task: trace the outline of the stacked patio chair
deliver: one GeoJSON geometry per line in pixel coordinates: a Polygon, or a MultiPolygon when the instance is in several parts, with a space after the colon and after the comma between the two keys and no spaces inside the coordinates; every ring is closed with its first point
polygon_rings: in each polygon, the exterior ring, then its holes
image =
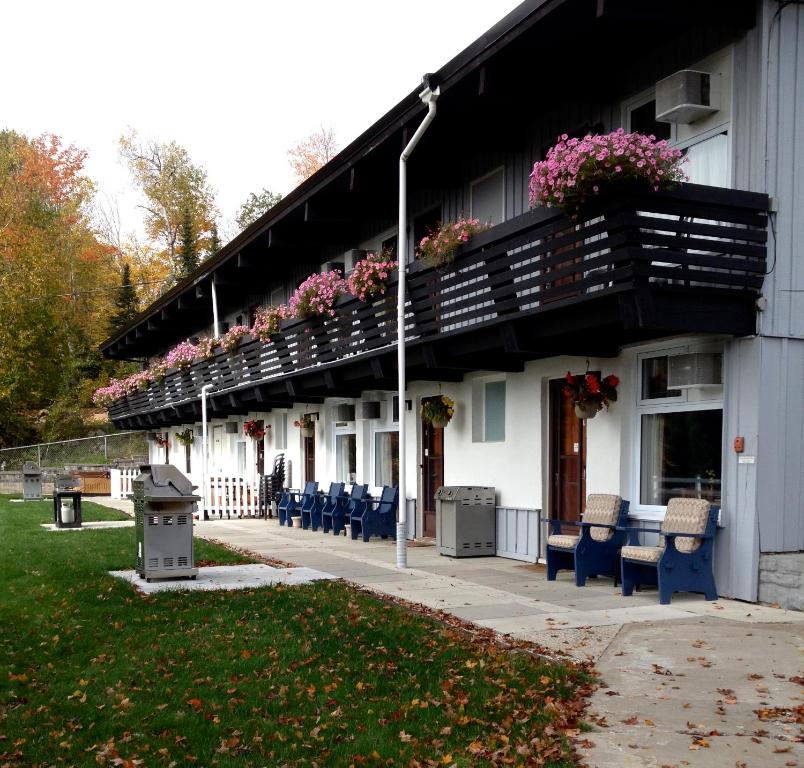
{"type": "Polygon", "coordinates": [[[265,475],[260,477],[259,491],[259,514],[268,518],[273,517],[273,505],[278,502],[284,489],[285,477],[285,459],[284,454],[279,453],[274,459],[273,469],[271,475],[265,475]]]}
{"type": "Polygon", "coordinates": [[[629,527],[623,530],[628,533],[629,543],[622,548],[621,558],[622,578],[622,594],[630,597],[635,586],[646,584],[658,585],[660,604],[669,604],[675,591],[703,592],[707,600],[717,600],[712,558],[715,533],[720,509],[702,499],[674,498],[669,500],[664,520],[659,530],[646,527],[629,527]],[[660,534],[658,546],[637,546],[637,536],[640,531],[660,534]]]}
{"type": "Polygon", "coordinates": [[[292,518],[295,516],[300,516],[304,510],[309,510],[317,497],[317,493],[318,483],[314,481],[306,482],[303,492],[296,489],[288,489],[284,491],[278,504],[278,512],[279,524],[289,527],[293,526],[292,518]]]}
{"type": "Polygon", "coordinates": [[[587,578],[602,575],[614,577],[616,586],[620,570],[619,563],[620,551],[625,541],[624,527],[627,521],[629,502],[616,495],[606,494],[589,494],[581,522],[549,520],[551,532],[547,539],[546,553],[547,557],[547,580],[554,581],[559,570],[574,570],[576,586],[583,587],[587,578]],[[569,525],[576,526],[580,529],[577,535],[563,534],[561,528],[569,525]]]}
{"type": "Polygon", "coordinates": [[[367,499],[359,504],[351,514],[350,523],[351,537],[353,541],[361,534],[364,542],[368,542],[372,535],[385,539],[389,537],[395,538],[396,532],[396,521],[399,492],[398,488],[385,486],[379,499],[367,499]]]}
{"type": "Polygon", "coordinates": [[[346,498],[344,495],[344,483],[339,482],[337,483],[331,483],[327,494],[319,493],[311,506],[307,509],[302,509],[301,516],[301,522],[302,528],[306,530],[310,528],[314,531],[318,531],[318,527],[323,526],[322,515],[326,513],[331,515],[333,509],[346,498]]]}
{"type": "Polygon", "coordinates": [[[362,515],[363,504],[369,497],[367,484],[353,484],[349,496],[343,498],[341,502],[328,510],[322,511],[322,522],[323,532],[328,534],[331,530],[334,535],[339,535],[343,530],[345,534],[345,526],[350,523],[351,516],[355,509],[359,509],[362,515]]]}

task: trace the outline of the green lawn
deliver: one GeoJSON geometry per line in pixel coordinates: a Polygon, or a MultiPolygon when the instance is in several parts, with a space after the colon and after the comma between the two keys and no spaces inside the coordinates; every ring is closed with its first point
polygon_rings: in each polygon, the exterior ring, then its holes
{"type": "MultiPolygon", "coordinates": [[[[133,567],[134,529],[53,533],[40,527],[51,515],[49,502],[12,503],[0,498],[0,766],[215,766],[388,766],[575,765],[565,732],[576,724],[587,676],[573,667],[538,664],[529,654],[508,652],[447,627],[427,617],[361,593],[341,583],[210,593],[166,593],[144,598],[128,584],[108,576],[107,570],[133,567]]],[[[244,561],[238,554],[197,540],[196,558],[216,562],[244,561]]],[[[84,519],[115,519],[123,516],[87,502],[84,519]]]]}

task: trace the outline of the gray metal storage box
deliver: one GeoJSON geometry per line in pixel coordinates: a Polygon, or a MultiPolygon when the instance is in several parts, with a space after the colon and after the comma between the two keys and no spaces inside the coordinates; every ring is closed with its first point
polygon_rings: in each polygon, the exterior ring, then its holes
{"type": "Polygon", "coordinates": [[[496,554],[496,514],[495,487],[444,486],[438,489],[435,495],[437,544],[440,554],[455,557],[492,556],[496,554]]]}
{"type": "Polygon", "coordinates": [[[22,467],[23,481],[23,500],[42,500],[42,473],[40,467],[34,462],[24,462],[22,467]]]}
{"type": "Polygon", "coordinates": [[[193,534],[193,514],[197,508],[196,502],[201,498],[193,494],[193,487],[190,482],[178,469],[171,465],[143,465],[140,474],[132,482],[137,550],[136,571],[149,582],[153,578],[197,577],[198,569],[194,567],[193,534]]]}

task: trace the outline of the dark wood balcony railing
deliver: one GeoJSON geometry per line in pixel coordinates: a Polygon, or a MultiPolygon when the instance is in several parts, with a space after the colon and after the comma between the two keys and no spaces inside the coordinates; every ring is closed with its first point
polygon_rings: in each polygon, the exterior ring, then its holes
{"type": "MultiPolygon", "coordinates": [[[[415,263],[409,275],[405,336],[411,348],[447,343],[451,349],[457,339],[505,327],[550,329],[557,338],[569,327],[589,340],[605,326],[606,338],[615,344],[677,332],[753,333],[755,306],[766,268],[767,197],[761,194],[684,184],[671,192],[624,188],[572,221],[554,210],[540,209],[506,222],[475,237],[446,269],[425,269],[415,263]],[[545,325],[546,317],[559,321],[545,325]]],[[[253,392],[251,410],[263,410],[283,399],[304,400],[306,387],[293,385],[311,373],[344,368],[368,357],[389,356],[396,341],[396,282],[392,280],[384,297],[368,304],[347,296],[338,301],[336,318],[284,322],[282,333],[271,343],[249,340],[232,356],[219,352],[213,360],[196,363],[188,373],[171,372],[163,382],[112,405],[109,415],[121,425],[176,423],[196,411],[202,385],[211,384],[218,409],[241,407],[240,393],[253,392]],[[285,382],[273,394],[260,395],[260,386],[285,382]]],[[[324,394],[342,394],[331,373],[324,394]]],[[[513,354],[544,356],[544,351],[513,348],[513,354]]],[[[553,344],[551,353],[571,352],[553,344]]],[[[475,368],[484,369],[483,359],[477,359],[475,368]]]]}

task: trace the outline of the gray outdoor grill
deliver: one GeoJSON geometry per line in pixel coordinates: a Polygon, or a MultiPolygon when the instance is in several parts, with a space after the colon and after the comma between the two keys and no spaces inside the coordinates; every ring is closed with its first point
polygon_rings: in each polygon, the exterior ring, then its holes
{"type": "Polygon", "coordinates": [[[496,555],[496,509],[495,487],[444,486],[438,489],[435,495],[436,507],[436,534],[438,550],[441,555],[456,557],[491,556],[496,555]]]}
{"type": "Polygon", "coordinates": [[[23,482],[23,500],[42,500],[42,473],[40,468],[35,462],[25,461],[22,466],[23,482]]]}
{"type": "Polygon", "coordinates": [[[194,565],[193,534],[193,514],[197,508],[196,502],[201,498],[193,494],[193,487],[188,479],[173,465],[142,465],[140,474],[132,481],[137,549],[136,572],[149,583],[154,578],[196,578],[198,570],[194,565]]]}

